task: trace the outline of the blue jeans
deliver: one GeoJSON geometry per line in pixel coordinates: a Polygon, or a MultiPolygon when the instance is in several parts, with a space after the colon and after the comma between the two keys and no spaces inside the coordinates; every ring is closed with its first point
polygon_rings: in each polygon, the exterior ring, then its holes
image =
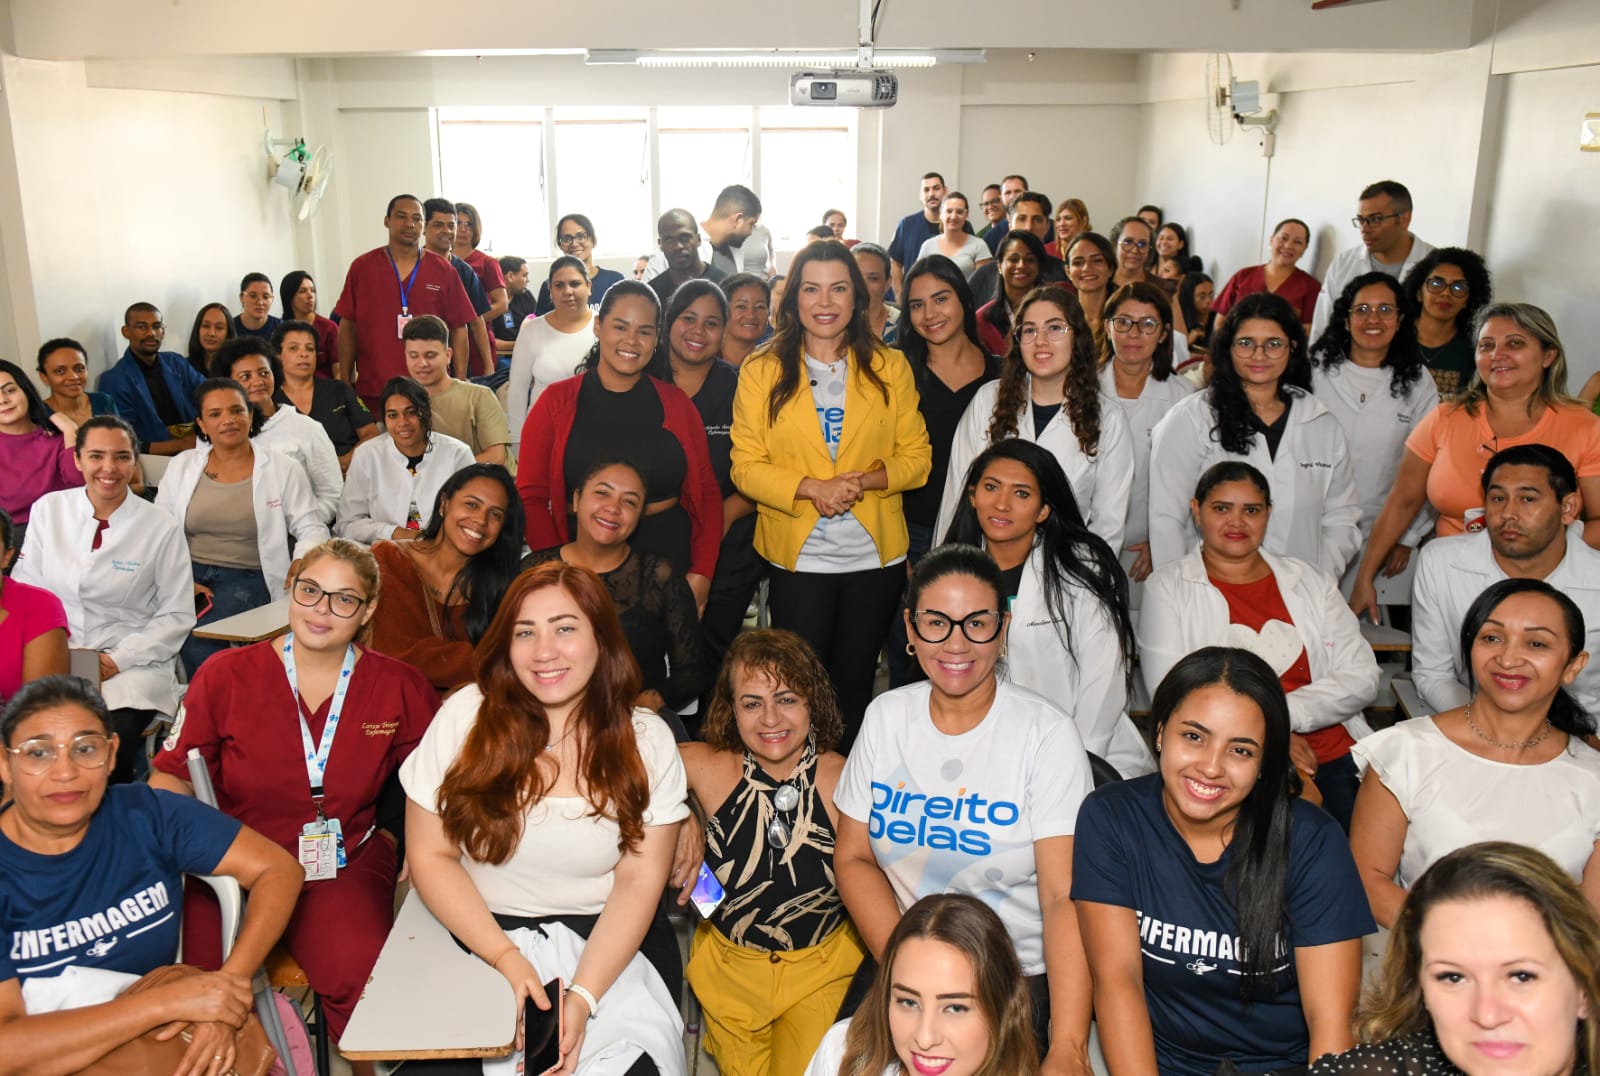
{"type": "MultiPolygon", "coordinates": [[[[273,600],[260,569],[246,569],[218,566],[193,562],[193,581],[212,590],[212,608],[197,621],[197,628],[269,603],[273,600]]],[[[229,647],[227,642],[196,638],[192,634],[181,649],[181,657],[191,679],[209,657],[229,647]]]]}

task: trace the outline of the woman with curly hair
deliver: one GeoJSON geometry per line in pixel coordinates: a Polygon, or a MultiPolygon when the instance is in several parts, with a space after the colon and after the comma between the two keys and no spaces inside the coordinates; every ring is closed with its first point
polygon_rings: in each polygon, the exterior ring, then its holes
{"type": "Polygon", "coordinates": [[[1367,992],[1355,1016],[1360,1046],[1313,1062],[1314,1076],[1400,1076],[1413,1073],[1454,1073],[1498,1070],[1508,1056],[1519,1071],[1557,1073],[1594,1072],[1600,1060],[1600,1036],[1593,1007],[1600,1002],[1600,924],[1575,883],[1546,855],[1520,844],[1497,841],[1470,845],[1444,856],[1417,880],[1389,937],[1380,977],[1367,992]]]}
{"type": "Polygon", "coordinates": [[[680,745],[694,807],[706,828],[686,827],[672,878],[684,904],[695,886],[702,857],[722,887],[724,897],[696,931],[686,974],[706,1017],[705,1047],[724,1074],[800,1072],[833,1020],[864,952],[834,882],[833,851],[838,819],[833,796],[845,759],[833,749],[843,728],[828,674],[802,639],[791,632],[771,629],[743,633],[734,640],[711,697],[704,729],[706,742],[680,745]]]}
{"type": "Polygon", "coordinates": [[[1226,458],[1247,461],[1268,478],[1275,509],[1262,546],[1271,553],[1298,557],[1338,579],[1359,547],[1361,510],[1347,441],[1337,419],[1311,393],[1311,370],[1303,328],[1296,312],[1281,296],[1259,292],[1240,300],[1220,323],[1213,339],[1211,386],[1179,402],[1152,431],[1150,475],[1150,549],[1154,568],[1176,561],[1192,550],[1198,540],[1189,505],[1197,480],[1209,466],[1226,458]]]}
{"type": "Polygon", "coordinates": [[[1482,258],[1470,249],[1447,247],[1433,250],[1408,273],[1401,287],[1422,359],[1432,375],[1441,396],[1453,396],[1464,390],[1474,374],[1473,324],[1476,314],[1492,300],[1491,278],[1482,258]]]}
{"type": "MultiPolygon", "coordinates": [[[[1361,514],[1362,537],[1365,541],[1394,481],[1408,434],[1440,401],[1433,377],[1428,377],[1413,329],[1415,324],[1404,300],[1401,285],[1385,272],[1369,272],[1352,279],[1337,298],[1327,329],[1311,348],[1312,395],[1336,417],[1349,444],[1361,514]]],[[[1382,571],[1386,578],[1403,572],[1414,550],[1433,525],[1434,513],[1425,506],[1417,512],[1400,541],[1389,552],[1382,571]]]]}
{"type": "Polygon", "coordinates": [[[805,1072],[805,1076],[891,1076],[936,1071],[952,1076],[1037,1076],[1039,1069],[1029,1031],[1029,1001],[1020,970],[1001,921],[984,902],[963,894],[929,895],[911,907],[895,929],[868,998],[853,1019],[833,1026],[805,1072]]]}
{"type": "MultiPolygon", "coordinates": [[[[602,1054],[624,1069],[648,1055],[662,1074],[683,1073],[682,1024],[675,999],[681,991],[681,964],[675,939],[658,907],[667,879],[679,822],[686,816],[684,772],[668,726],[655,713],[634,708],[640,677],[604,583],[587,569],[549,561],[517,576],[477,649],[477,679],[451,696],[400,771],[407,798],[405,829],[413,883],[427,906],[463,946],[503,975],[513,989],[518,1014],[530,1000],[539,1010],[562,1006],[561,1072],[569,1073],[602,1054]],[[554,978],[566,983],[564,996],[548,997],[542,985],[554,978]]],[[[507,1075],[522,1065],[520,1049],[492,1068],[507,1075]]]]}
{"type": "Polygon", "coordinates": [[[1125,518],[1135,470],[1135,454],[1126,419],[1119,408],[1106,407],[1100,389],[1094,335],[1076,298],[1061,284],[1050,284],[1033,290],[1022,300],[1000,380],[980,386],[963,416],[954,436],[935,532],[944,535],[965,497],[966,470],[985,447],[1009,437],[1020,437],[1047,448],[1063,466],[1090,529],[1115,549],[1122,549],[1125,518]]]}

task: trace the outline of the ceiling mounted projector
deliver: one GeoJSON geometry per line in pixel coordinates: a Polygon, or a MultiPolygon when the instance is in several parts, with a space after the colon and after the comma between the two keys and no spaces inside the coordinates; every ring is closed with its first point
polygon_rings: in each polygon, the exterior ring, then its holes
{"type": "Polygon", "coordinates": [[[801,72],[792,76],[790,82],[790,103],[794,106],[838,106],[868,108],[887,108],[896,104],[898,97],[898,78],[894,72],[886,69],[838,69],[824,72],[801,72]]]}

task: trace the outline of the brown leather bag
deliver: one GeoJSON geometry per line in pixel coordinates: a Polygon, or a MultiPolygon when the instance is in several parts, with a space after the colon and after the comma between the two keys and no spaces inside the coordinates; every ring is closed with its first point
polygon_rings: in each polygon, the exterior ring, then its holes
{"type": "MultiPolygon", "coordinates": [[[[81,1072],[95,1076],[157,1076],[177,1071],[193,1037],[187,1030],[165,1041],[154,1038],[159,1028],[150,1031],[110,1052],[81,1072]]],[[[234,1033],[235,1062],[224,1076],[267,1076],[278,1059],[256,1014],[252,1011],[241,1028],[234,1033]]],[[[179,964],[161,967],[143,976],[125,990],[124,995],[147,991],[202,972],[194,967],[179,964]]]]}

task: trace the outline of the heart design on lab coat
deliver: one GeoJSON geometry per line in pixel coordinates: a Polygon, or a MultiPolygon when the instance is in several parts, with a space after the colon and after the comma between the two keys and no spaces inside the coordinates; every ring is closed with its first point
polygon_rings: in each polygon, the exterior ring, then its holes
{"type": "Polygon", "coordinates": [[[1281,677],[1298,659],[1305,647],[1294,624],[1274,619],[1266,622],[1259,631],[1237,623],[1230,624],[1224,636],[1223,645],[1246,650],[1260,657],[1281,677]]]}

